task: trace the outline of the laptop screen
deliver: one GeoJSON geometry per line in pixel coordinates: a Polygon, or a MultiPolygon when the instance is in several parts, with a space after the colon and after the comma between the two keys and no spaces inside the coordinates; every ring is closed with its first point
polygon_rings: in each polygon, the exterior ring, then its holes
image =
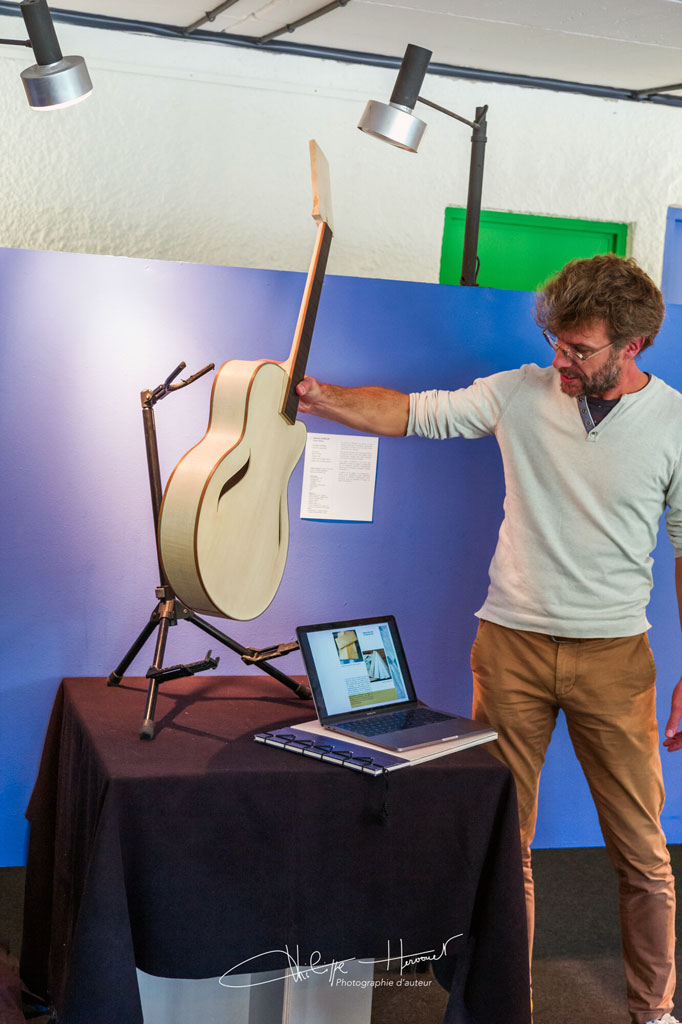
{"type": "Polygon", "coordinates": [[[319,717],[324,718],[398,705],[416,699],[395,621],[391,615],[378,618],[299,627],[297,633],[319,717]]]}

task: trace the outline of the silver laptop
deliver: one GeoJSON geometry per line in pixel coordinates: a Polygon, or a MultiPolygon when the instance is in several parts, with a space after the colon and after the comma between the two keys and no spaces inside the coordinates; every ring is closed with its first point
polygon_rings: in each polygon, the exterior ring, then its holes
{"type": "Polygon", "coordinates": [[[465,718],[431,708],[418,701],[394,616],[379,617],[297,627],[297,634],[319,720],[328,729],[398,751],[478,734],[490,733],[489,727],[465,718]]]}

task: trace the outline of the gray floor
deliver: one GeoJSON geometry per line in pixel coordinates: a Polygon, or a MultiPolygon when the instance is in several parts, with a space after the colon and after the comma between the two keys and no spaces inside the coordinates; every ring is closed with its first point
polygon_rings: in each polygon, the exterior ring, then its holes
{"type": "MultiPolygon", "coordinates": [[[[613,873],[602,848],[556,851],[537,851],[534,856],[537,900],[537,920],[534,968],[534,1024],[629,1024],[624,995],[624,984],[613,873]]],[[[406,974],[402,985],[397,984],[400,975],[376,971],[375,979],[385,983],[374,987],[372,1024],[435,1024],[442,1020],[447,996],[429,974],[406,974]]],[[[24,872],[22,868],[0,868],[0,943],[8,946],[11,954],[18,955],[21,930],[21,909],[24,872]]],[[[682,847],[671,847],[673,864],[682,887],[682,847]]]]}
{"type": "MultiPolygon", "coordinates": [[[[536,936],[533,972],[534,986],[534,1024],[630,1024],[624,997],[624,978],[620,955],[620,941],[614,876],[603,848],[535,852],[534,869],[536,885],[536,936]]],[[[434,1024],[442,1019],[446,996],[434,980],[429,987],[409,990],[376,989],[372,1024],[434,1024]]],[[[679,865],[679,874],[682,882],[682,848],[673,848],[672,852],[679,865]]]]}
{"type": "Polygon", "coordinates": [[[536,935],[533,970],[534,1018],[536,1024],[578,1024],[596,1022],[600,1024],[629,1024],[629,1015],[626,1008],[624,975],[620,953],[620,935],[617,909],[615,877],[604,849],[579,849],[563,851],[538,851],[534,857],[534,872],[536,884],[536,935]]]}

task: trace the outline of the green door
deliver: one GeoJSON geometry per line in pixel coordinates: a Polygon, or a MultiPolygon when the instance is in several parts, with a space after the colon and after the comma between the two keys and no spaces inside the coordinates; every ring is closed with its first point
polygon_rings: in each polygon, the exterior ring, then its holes
{"type": "MultiPolygon", "coordinates": [[[[627,224],[539,216],[481,210],[478,252],[480,264],[477,282],[479,286],[516,290],[533,291],[572,259],[590,257],[600,253],[613,252],[620,256],[626,255],[627,224]]],[[[460,284],[466,209],[455,207],[446,207],[439,283],[460,284]]]]}

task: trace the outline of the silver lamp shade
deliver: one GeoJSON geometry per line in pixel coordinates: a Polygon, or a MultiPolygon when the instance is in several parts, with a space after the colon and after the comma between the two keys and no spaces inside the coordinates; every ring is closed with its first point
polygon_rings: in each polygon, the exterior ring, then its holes
{"type": "Polygon", "coordinates": [[[35,109],[52,109],[73,104],[89,95],[93,87],[84,59],[79,56],[63,56],[56,34],[47,0],[22,0],[20,8],[28,33],[36,64],[23,71],[21,75],[29,104],[35,109]]]}
{"type": "Polygon", "coordinates": [[[367,105],[358,125],[360,130],[400,148],[411,152],[416,153],[427,125],[412,113],[411,109],[391,103],[386,104],[378,101],[370,100],[367,105]]]}
{"type": "Polygon", "coordinates": [[[358,126],[363,131],[375,137],[405,150],[416,153],[427,124],[413,114],[413,109],[419,97],[419,92],[433,51],[409,43],[403,57],[389,103],[385,104],[377,101],[369,101],[358,126]]]}
{"type": "Polygon", "coordinates": [[[70,105],[78,102],[89,95],[93,87],[84,59],[79,56],[66,56],[53,63],[44,65],[36,64],[22,71],[21,76],[29,104],[34,109],[53,109],[70,105]]]}

